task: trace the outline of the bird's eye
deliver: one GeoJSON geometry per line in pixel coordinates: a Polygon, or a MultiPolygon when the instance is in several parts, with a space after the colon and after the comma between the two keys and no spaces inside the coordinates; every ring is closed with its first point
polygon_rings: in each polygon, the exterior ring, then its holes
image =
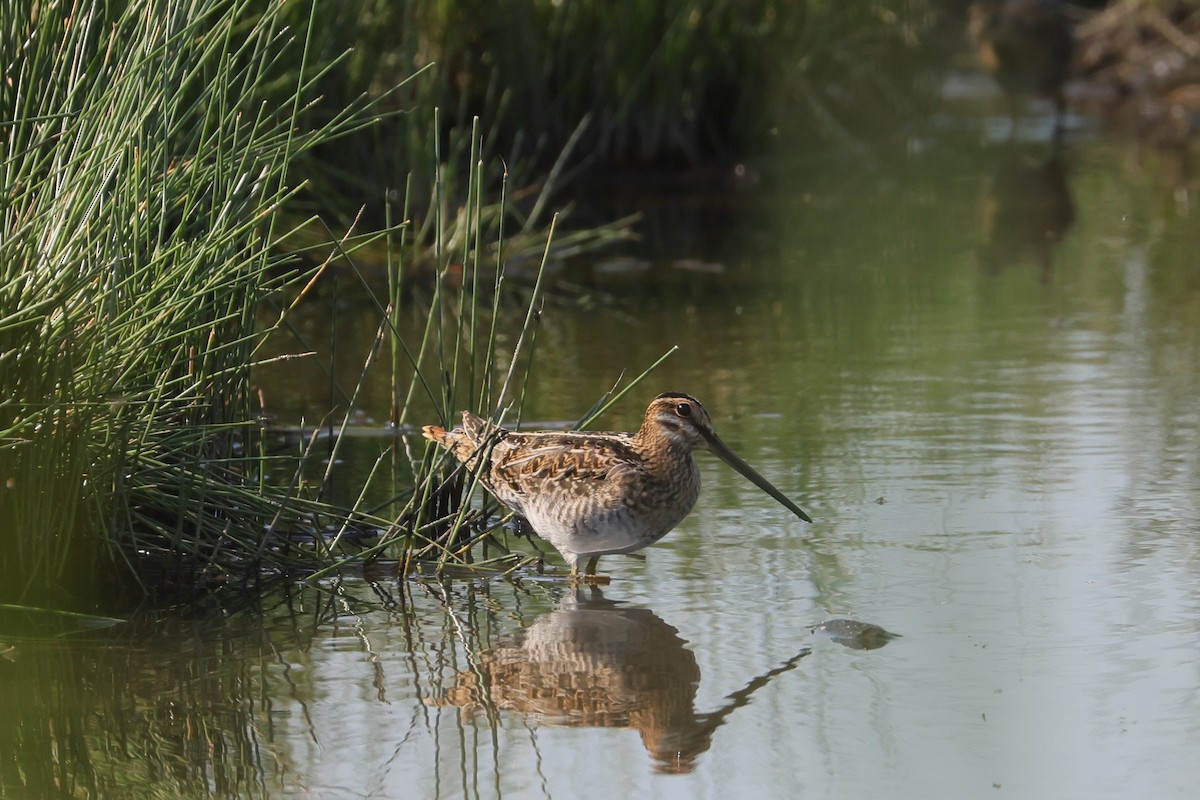
{"type": "Polygon", "coordinates": [[[681,403],[676,407],[677,414],[682,417],[690,416],[691,412],[691,407],[687,402],[681,403]]]}

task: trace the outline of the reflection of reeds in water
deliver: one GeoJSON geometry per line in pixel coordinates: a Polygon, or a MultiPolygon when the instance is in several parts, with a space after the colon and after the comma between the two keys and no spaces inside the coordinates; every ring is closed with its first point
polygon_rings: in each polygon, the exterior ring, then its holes
{"type": "Polygon", "coordinates": [[[182,623],[169,635],[138,641],[118,637],[101,642],[21,641],[10,660],[0,664],[0,797],[256,797],[268,795],[270,749],[264,746],[260,658],[269,658],[269,645],[246,630],[218,632],[182,623]]]}
{"type": "Polygon", "coordinates": [[[477,712],[509,711],[529,715],[542,724],[575,727],[617,727],[637,730],[658,771],[690,772],[696,759],[711,746],[713,734],[733,711],[749,702],[750,696],[777,675],[794,669],[810,651],[805,647],[783,664],[751,680],[719,709],[702,713],[695,710],[695,694],[701,678],[696,659],[676,630],[648,609],[626,607],[604,598],[598,589],[587,595],[580,593],[564,598],[558,610],[545,614],[513,636],[510,642],[477,654],[474,669],[458,673],[456,684],[430,703],[437,706],[458,706],[467,717],[477,712]]]}

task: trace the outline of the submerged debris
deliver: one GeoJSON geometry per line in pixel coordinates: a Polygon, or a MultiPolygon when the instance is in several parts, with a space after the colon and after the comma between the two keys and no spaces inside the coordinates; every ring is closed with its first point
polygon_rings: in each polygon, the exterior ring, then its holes
{"type": "Polygon", "coordinates": [[[852,649],[869,650],[881,648],[894,638],[899,638],[899,634],[892,633],[877,625],[847,618],[834,618],[818,624],[810,629],[816,636],[825,638],[852,649]]]}

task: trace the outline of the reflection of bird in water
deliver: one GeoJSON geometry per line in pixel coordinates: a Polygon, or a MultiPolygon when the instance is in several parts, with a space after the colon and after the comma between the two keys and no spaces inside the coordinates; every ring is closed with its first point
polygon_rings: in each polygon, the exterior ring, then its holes
{"type": "Polygon", "coordinates": [[[1069,73],[1074,50],[1074,37],[1060,0],[973,0],[968,11],[968,31],[983,66],[994,76],[1005,96],[1015,132],[1021,98],[1030,94],[1048,98],[1056,105],[1056,134],[1066,109],[1066,101],[1063,88],[1069,73]]]}
{"type": "MultiPolygon", "coordinates": [[[[701,674],[695,657],[677,631],[648,609],[623,606],[606,598],[594,587],[587,595],[580,591],[564,597],[558,610],[543,615],[504,644],[477,655],[473,669],[459,673],[455,684],[431,705],[460,707],[464,714],[501,709],[531,715],[542,724],[575,727],[616,727],[637,729],[659,772],[689,772],[698,756],[709,749],[714,733],[733,711],[749,703],[752,694],[776,676],[794,669],[811,651],[807,646],[777,667],[753,678],[741,689],[727,696],[727,702],[714,712],[696,713],[694,705],[701,674]]],[[[825,634],[840,643],[865,649],[882,646],[890,636],[877,627],[847,620],[834,620],[839,636],[825,634]]]]}
{"type": "Polygon", "coordinates": [[[594,574],[601,555],[634,552],[660,539],[686,517],[699,497],[700,473],[692,453],[707,448],[806,522],[811,518],[735,454],[716,435],[707,411],[696,399],[684,394],[660,394],[650,404],[637,433],[548,432],[525,433],[496,428],[470,412],[463,413],[463,426],[452,431],[436,426],[425,426],[424,436],[449,450],[461,461],[475,470],[481,456],[487,458],[479,479],[496,498],[519,514],[563,555],[576,575],[585,561],[587,574],[594,574]]]}
{"type": "Polygon", "coordinates": [[[1000,160],[980,199],[980,225],[982,242],[977,251],[978,264],[991,275],[1028,258],[1038,264],[1042,282],[1048,282],[1052,273],[1054,252],[1075,220],[1075,208],[1059,147],[1055,145],[1048,159],[1016,146],[1000,160]]]}

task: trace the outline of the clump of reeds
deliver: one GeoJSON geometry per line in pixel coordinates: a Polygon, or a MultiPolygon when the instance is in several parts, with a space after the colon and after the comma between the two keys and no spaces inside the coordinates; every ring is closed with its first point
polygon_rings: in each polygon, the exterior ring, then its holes
{"type": "Polygon", "coordinates": [[[0,520],[0,602],[85,606],[118,575],[148,576],[147,563],[190,585],[225,581],[238,566],[242,573],[325,562],[330,548],[318,533],[333,510],[287,484],[273,486],[266,477],[281,466],[261,452],[249,377],[262,341],[274,326],[259,327],[255,311],[262,299],[310,276],[295,272],[280,214],[305,186],[295,167],[302,155],[379,118],[362,99],[311,125],[312,81],[322,66],[309,61],[310,50],[282,24],[291,5],[209,0],[182,5],[156,0],[113,4],[6,2],[0,15],[5,79],[0,84],[2,260],[0,264],[0,520]],[[284,89],[272,81],[282,74],[293,76],[284,89]]]}
{"type": "Polygon", "coordinates": [[[309,91],[301,80],[282,104],[263,96],[261,79],[280,58],[304,59],[304,46],[292,40],[273,10],[255,14],[249,3],[203,0],[186,6],[149,0],[115,4],[7,3],[2,18],[6,75],[0,94],[4,130],[0,346],[4,403],[0,409],[0,516],[8,521],[0,556],[0,596],[28,603],[47,591],[68,596],[103,582],[118,564],[150,554],[172,540],[192,547],[179,558],[201,568],[231,536],[258,539],[276,512],[260,491],[258,465],[244,456],[254,418],[246,380],[262,332],[255,330],[254,305],[285,281],[276,275],[272,247],[287,233],[276,229],[277,212],[304,181],[290,170],[299,153],[364,123],[362,105],[316,130],[302,129],[309,91]]]}

